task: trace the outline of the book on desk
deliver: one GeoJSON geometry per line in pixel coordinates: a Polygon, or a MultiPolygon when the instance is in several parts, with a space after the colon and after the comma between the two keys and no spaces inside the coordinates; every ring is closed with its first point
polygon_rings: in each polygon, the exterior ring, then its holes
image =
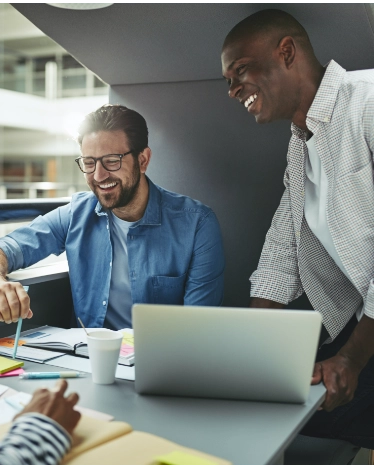
{"type": "MultiPolygon", "coordinates": [[[[128,423],[117,421],[107,421],[95,418],[83,414],[72,436],[73,441],[72,448],[62,461],[61,465],[101,465],[107,463],[114,465],[149,465],[168,464],[177,465],[182,463],[192,465],[232,465],[227,461],[180,445],[152,434],[133,430],[128,423]]],[[[0,440],[5,436],[12,424],[8,423],[0,426],[0,440]]]]}
{"type": "MultiPolygon", "coordinates": [[[[19,344],[21,346],[17,354],[19,358],[23,358],[22,348],[26,351],[27,348],[38,349],[42,349],[46,355],[48,351],[58,351],[58,356],[66,353],[84,357],[88,357],[88,350],[85,331],[81,328],[77,328],[65,329],[47,326],[43,326],[35,329],[22,332],[20,338],[19,344]]],[[[133,330],[128,328],[119,331],[123,332],[123,339],[118,364],[123,365],[130,366],[134,364],[134,353],[133,330]]],[[[8,354],[3,351],[8,350],[13,347],[14,341],[14,336],[0,339],[0,353],[8,354]]],[[[88,333],[92,329],[98,328],[87,328],[88,333]]],[[[52,352],[50,358],[55,358],[52,352]]]]}

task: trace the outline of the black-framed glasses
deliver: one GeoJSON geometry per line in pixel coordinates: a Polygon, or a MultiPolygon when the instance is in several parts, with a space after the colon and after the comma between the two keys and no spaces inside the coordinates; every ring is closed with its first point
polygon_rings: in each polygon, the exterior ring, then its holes
{"type": "Polygon", "coordinates": [[[104,169],[108,171],[116,171],[121,168],[122,158],[127,155],[133,152],[133,149],[127,152],[122,154],[108,154],[101,157],[96,158],[92,157],[80,157],[74,160],[82,172],[87,174],[91,174],[95,172],[97,162],[100,161],[104,169]]]}

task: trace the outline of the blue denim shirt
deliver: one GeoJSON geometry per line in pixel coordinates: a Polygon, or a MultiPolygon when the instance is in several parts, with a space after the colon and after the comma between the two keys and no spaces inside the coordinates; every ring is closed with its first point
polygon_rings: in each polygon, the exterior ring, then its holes
{"type": "MultiPolygon", "coordinates": [[[[224,255],[220,229],[216,216],[210,208],[195,200],[166,190],[154,184],[149,180],[149,199],[143,218],[130,229],[128,235],[128,256],[132,298],[134,303],[176,304],[216,306],[222,304],[223,292],[224,255]]],[[[112,247],[108,214],[90,191],[74,194],[70,203],[34,220],[30,225],[20,228],[0,240],[0,247],[7,256],[9,272],[27,267],[52,254],[58,255],[66,250],[75,312],[87,327],[103,327],[109,298],[112,257],[112,247]]]]}

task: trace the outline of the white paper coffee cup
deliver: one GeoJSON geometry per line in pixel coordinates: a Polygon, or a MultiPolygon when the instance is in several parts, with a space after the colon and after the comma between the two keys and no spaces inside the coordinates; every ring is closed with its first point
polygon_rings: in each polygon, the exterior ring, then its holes
{"type": "Polygon", "coordinates": [[[123,334],[117,331],[112,331],[108,329],[101,328],[89,332],[87,338],[88,350],[92,373],[92,379],[95,384],[112,384],[114,381],[119,357],[123,334]]]}

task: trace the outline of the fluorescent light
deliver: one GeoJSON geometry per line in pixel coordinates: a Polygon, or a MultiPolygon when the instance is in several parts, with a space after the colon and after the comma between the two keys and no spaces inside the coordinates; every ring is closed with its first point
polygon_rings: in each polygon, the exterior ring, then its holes
{"type": "Polygon", "coordinates": [[[47,5],[49,5],[60,8],[76,10],[91,10],[95,9],[104,8],[113,5],[113,3],[47,3],[47,5]]]}

